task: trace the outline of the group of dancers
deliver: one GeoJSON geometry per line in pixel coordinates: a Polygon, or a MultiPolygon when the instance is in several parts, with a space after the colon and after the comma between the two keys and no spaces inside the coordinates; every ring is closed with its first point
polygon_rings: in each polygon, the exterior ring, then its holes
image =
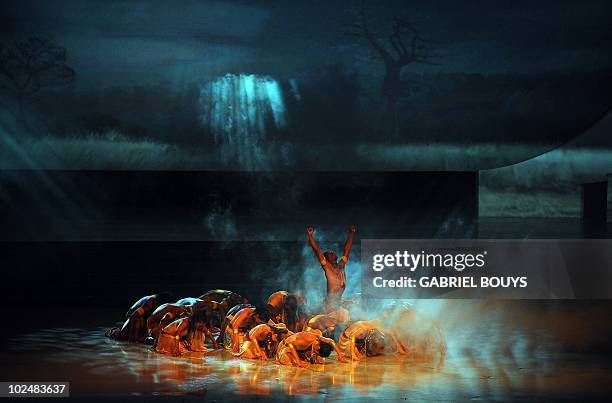
{"type": "Polygon", "coordinates": [[[393,306],[381,314],[381,320],[350,320],[348,301],[341,300],[346,286],[345,266],[348,261],[356,228],[350,226],[342,257],[339,259],[333,251],[322,252],[314,238],[314,228],[308,228],[308,238],[327,279],[327,292],[321,312],[313,313],[308,306],[308,301],[302,296],[285,290],[272,293],[264,304],[252,305],[247,298],[229,290],[210,290],[197,297],[177,299],[167,292],[142,297],[128,309],[123,326],[109,329],[106,336],[119,341],[138,342],[151,344],[156,352],[178,356],[191,351],[207,352],[210,347],[216,349],[223,348],[235,356],[247,359],[274,360],[281,364],[304,367],[310,364],[321,364],[335,351],[339,362],[359,361],[365,357],[380,355],[390,352],[405,355],[413,354],[423,350],[423,343],[432,344],[443,356],[446,350],[446,344],[439,324],[433,322],[423,337],[414,338],[414,332],[406,334],[402,328],[402,318],[398,318],[398,314],[404,316],[403,323],[409,323],[415,314],[410,306],[393,306]]]}

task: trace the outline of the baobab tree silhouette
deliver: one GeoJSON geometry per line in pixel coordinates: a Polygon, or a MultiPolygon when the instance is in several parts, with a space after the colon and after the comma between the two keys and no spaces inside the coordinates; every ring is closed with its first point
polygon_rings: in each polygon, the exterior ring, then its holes
{"type": "Polygon", "coordinates": [[[365,8],[365,2],[362,1],[354,23],[350,27],[349,34],[367,40],[370,45],[376,53],[377,57],[383,61],[385,66],[385,71],[380,94],[386,118],[393,134],[397,136],[399,130],[398,113],[397,109],[399,100],[408,94],[409,87],[408,82],[401,78],[402,72],[405,67],[418,63],[430,63],[429,58],[425,51],[424,41],[416,27],[404,18],[392,17],[390,23],[391,32],[385,39],[370,28],[365,8]]]}
{"type": "Polygon", "coordinates": [[[17,102],[19,119],[25,124],[25,117],[24,106],[33,96],[43,89],[63,87],[73,82],[75,78],[75,71],[67,65],[67,52],[65,48],[58,45],[47,39],[39,37],[31,37],[24,40],[13,42],[9,44],[0,44],[0,89],[11,97],[17,102]]]}

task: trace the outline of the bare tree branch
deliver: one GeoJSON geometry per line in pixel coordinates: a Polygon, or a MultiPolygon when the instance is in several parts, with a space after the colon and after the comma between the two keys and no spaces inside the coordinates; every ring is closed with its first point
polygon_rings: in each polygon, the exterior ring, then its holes
{"type": "Polygon", "coordinates": [[[352,26],[355,31],[351,32],[350,35],[361,37],[366,39],[377,52],[382,59],[386,61],[394,60],[392,56],[379,42],[375,35],[371,32],[367,22],[367,19],[365,11],[365,2],[362,0],[359,12],[357,14],[357,20],[352,26]]]}
{"type": "Polygon", "coordinates": [[[365,39],[370,45],[378,56],[385,62],[385,74],[381,88],[381,99],[387,109],[390,123],[393,132],[398,133],[398,113],[397,108],[398,100],[410,93],[409,83],[402,79],[402,71],[406,66],[417,63],[429,63],[427,54],[423,51],[424,41],[416,27],[404,18],[393,17],[390,22],[390,32],[385,39],[380,39],[369,27],[366,13],[364,0],[362,0],[356,16],[356,20],[350,27],[349,35],[365,39]]]}
{"type": "Polygon", "coordinates": [[[32,37],[22,41],[14,41],[11,46],[0,45],[0,78],[3,82],[2,86],[14,92],[15,96],[20,99],[33,94],[45,88],[58,87],[67,85],[74,81],[74,71],[66,64],[67,58],[67,52],[65,48],[61,47],[44,38],[32,37]]]}

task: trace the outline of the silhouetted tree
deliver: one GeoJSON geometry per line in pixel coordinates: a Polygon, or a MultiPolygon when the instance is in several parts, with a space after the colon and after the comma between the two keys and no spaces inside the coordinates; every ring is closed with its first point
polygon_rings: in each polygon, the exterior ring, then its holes
{"type": "Polygon", "coordinates": [[[417,63],[423,63],[427,61],[422,37],[416,28],[403,18],[393,17],[390,22],[391,32],[385,40],[381,40],[378,34],[374,33],[368,25],[364,2],[362,1],[354,23],[352,24],[350,34],[367,40],[378,56],[385,63],[385,74],[382,85],[381,94],[386,110],[390,115],[393,130],[397,132],[398,128],[397,115],[397,106],[399,99],[407,94],[407,83],[401,79],[402,70],[409,65],[417,63]]]}
{"type": "Polygon", "coordinates": [[[76,74],[73,69],[67,65],[67,50],[63,47],[59,46],[47,39],[36,37],[31,37],[21,41],[15,41],[10,44],[0,44],[0,88],[6,91],[17,101],[21,118],[23,119],[24,105],[28,98],[45,88],[55,88],[65,86],[73,82],[76,74]]]}

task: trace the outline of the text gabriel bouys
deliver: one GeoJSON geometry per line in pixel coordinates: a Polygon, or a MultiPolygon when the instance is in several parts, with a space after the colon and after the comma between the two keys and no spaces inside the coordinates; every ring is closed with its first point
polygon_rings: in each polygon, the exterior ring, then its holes
{"type": "MultiPolygon", "coordinates": [[[[523,288],[527,287],[527,277],[481,277],[478,282],[475,278],[468,276],[461,277],[422,277],[418,279],[418,286],[425,288],[475,288],[479,287],[486,288],[495,288],[499,287],[506,288],[523,288]]],[[[412,288],[416,287],[416,280],[408,277],[402,277],[392,280],[383,279],[382,277],[375,277],[373,280],[373,285],[378,288],[391,287],[403,287],[412,288]]]]}

